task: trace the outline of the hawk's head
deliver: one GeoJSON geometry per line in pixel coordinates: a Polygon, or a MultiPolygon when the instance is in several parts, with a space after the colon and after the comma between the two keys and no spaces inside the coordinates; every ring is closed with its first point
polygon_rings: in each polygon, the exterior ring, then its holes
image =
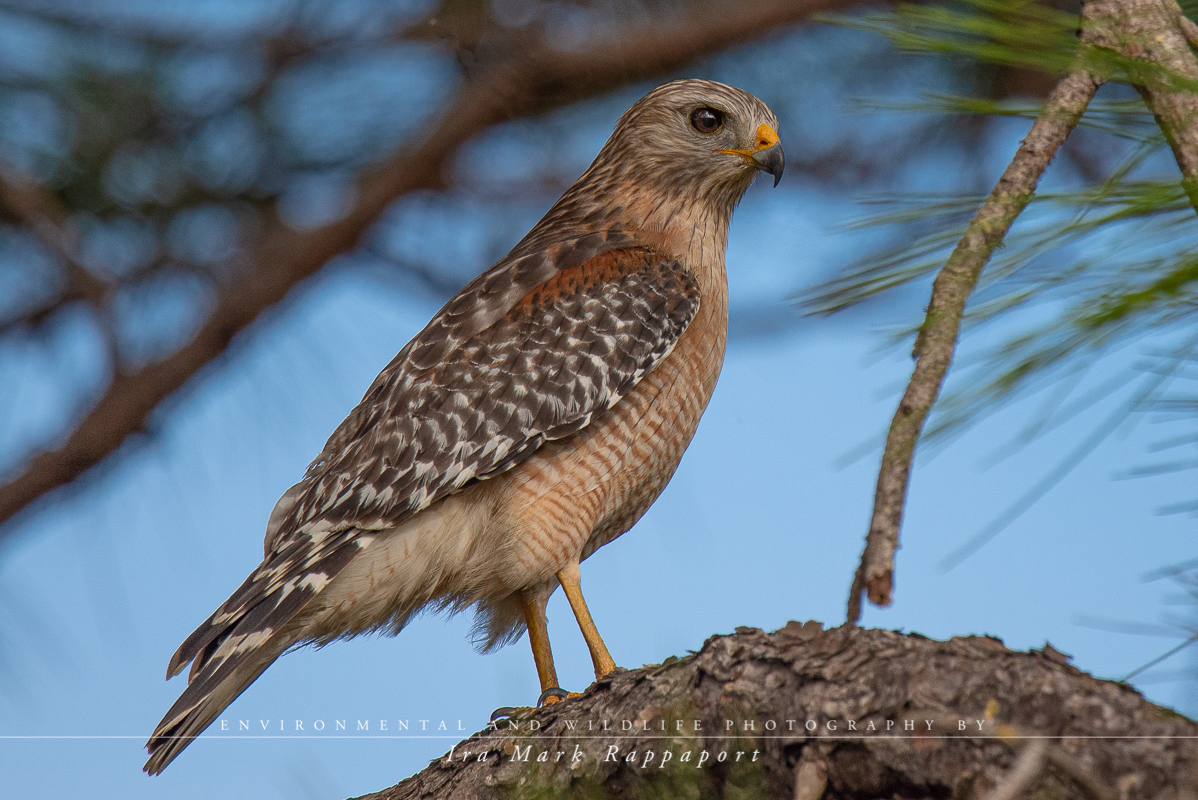
{"type": "Polygon", "coordinates": [[[776,185],[784,169],[784,157],[777,133],[777,118],[761,100],[742,90],[712,81],[692,79],[668,83],[647,94],[624,114],[595,164],[607,163],[628,178],[677,192],[719,201],[737,201],[758,171],[772,174],[776,185]]]}

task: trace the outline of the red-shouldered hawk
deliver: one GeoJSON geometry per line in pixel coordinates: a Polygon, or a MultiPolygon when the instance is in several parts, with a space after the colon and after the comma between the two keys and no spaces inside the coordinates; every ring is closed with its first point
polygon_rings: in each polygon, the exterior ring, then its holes
{"type": "Polygon", "coordinates": [[[546,629],[545,606],[552,591],[562,585],[590,649],[597,678],[616,669],[580,594],[579,563],[634,525],[663,490],[688,446],[717,381],[725,350],[728,302],[724,257],[731,212],[759,170],[780,178],[784,164],[775,115],[755,96],[717,82],[686,80],[665,84],[626,111],[593,163],[510,254],[465,286],[383,370],[301,479],[280,498],[267,523],[263,561],[230,598],[180,646],[168,665],[168,679],[191,664],[187,687],[149,738],[146,771],[157,775],[284,651],[305,643],[321,644],[371,631],[398,633],[413,614],[425,609],[476,610],[475,629],[484,651],[509,643],[528,629],[543,696],[558,687],[546,629]]]}

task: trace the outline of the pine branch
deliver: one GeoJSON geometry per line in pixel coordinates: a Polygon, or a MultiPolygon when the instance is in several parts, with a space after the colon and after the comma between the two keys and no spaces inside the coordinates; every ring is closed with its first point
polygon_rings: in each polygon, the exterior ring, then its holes
{"type": "Polygon", "coordinates": [[[369,800],[640,797],[792,797],[804,800],[823,798],[966,797],[1004,798],[1031,796],[1078,800],[1147,800],[1189,796],[1198,786],[1195,746],[1198,724],[1144,700],[1133,688],[1084,674],[1050,646],[1028,653],[1012,652],[990,637],[956,637],[946,642],[849,625],[824,632],[818,622],[790,623],[772,634],[741,627],[735,635],[712,637],[697,654],[613,675],[577,697],[510,720],[470,737],[418,774],[374,795],[369,800]]]}
{"type": "Polygon", "coordinates": [[[1093,0],[1083,5],[1083,24],[1088,32],[1087,41],[1095,47],[1108,49],[1125,58],[1144,65],[1142,72],[1130,76],[1172,148],[1182,174],[1182,185],[1193,206],[1198,210],[1198,94],[1191,89],[1198,80],[1198,60],[1190,48],[1188,39],[1198,28],[1183,15],[1175,0],[1093,0]]]}
{"type": "Polygon", "coordinates": [[[855,623],[860,617],[862,591],[867,592],[871,602],[882,607],[891,603],[894,562],[914,451],[928,414],[938,396],[955,350],[965,304],[993,250],[1000,244],[1010,226],[1029,201],[1045,169],[1080,118],[1098,88],[1099,79],[1080,68],[1059,81],[1013,159],[936,278],[925,320],[914,347],[915,369],[889,429],[877,485],[872,519],[861,561],[853,581],[848,604],[848,621],[855,623]]]}
{"type": "MultiPolygon", "coordinates": [[[[928,413],[939,394],[956,345],[965,304],[994,248],[1030,199],[1041,174],[1092,98],[1100,79],[1081,66],[1060,83],[1007,170],[936,279],[927,315],[915,346],[916,368],[890,427],[878,480],[873,516],[862,559],[850,591],[847,617],[852,623],[860,618],[862,591],[877,605],[889,605],[893,590],[893,570],[914,451],[928,413]]],[[[1198,62],[1187,42],[1194,30],[1174,0],[1096,0],[1083,5],[1080,61],[1092,70],[1106,64],[1136,86],[1172,148],[1182,173],[1182,186],[1193,207],[1198,211],[1198,91],[1198,62]]]]}

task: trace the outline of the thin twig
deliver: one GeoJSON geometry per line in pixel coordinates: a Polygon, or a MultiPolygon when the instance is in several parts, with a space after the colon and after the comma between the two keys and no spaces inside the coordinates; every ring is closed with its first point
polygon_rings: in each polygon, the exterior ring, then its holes
{"type": "Polygon", "coordinates": [[[13,217],[54,255],[62,266],[66,277],[64,289],[48,301],[24,312],[16,321],[0,320],[0,330],[10,328],[19,322],[43,319],[72,301],[83,300],[91,306],[106,350],[111,369],[115,371],[120,368],[120,351],[108,299],[115,288],[113,284],[96,275],[83,264],[79,257],[79,236],[71,221],[69,211],[51,191],[31,180],[0,170],[0,210],[13,217]]]}
{"type": "Polygon", "coordinates": [[[796,776],[793,795],[793,800],[819,800],[823,797],[828,781],[828,770],[826,761],[822,757],[816,756],[814,758],[802,760],[796,771],[796,776]]]}
{"type": "Polygon", "coordinates": [[[1194,47],[1198,47],[1198,25],[1183,14],[1179,13],[1178,22],[1179,28],[1189,44],[1194,47]]]}
{"type": "Polygon", "coordinates": [[[1058,83],[1014,157],[935,280],[926,318],[915,344],[916,367],[890,426],[878,479],[873,514],[866,544],[849,596],[848,621],[854,624],[860,617],[862,591],[868,592],[871,603],[883,606],[891,602],[894,563],[914,449],[930,409],[937,398],[954,352],[966,301],[977,282],[980,272],[1016,217],[1028,203],[1043,172],[1082,115],[1101,81],[1083,69],[1068,74],[1058,83]]]}
{"type": "MultiPolygon", "coordinates": [[[[859,620],[863,590],[876,605],[889,605],[893,586],[893,566],[914,450],[929,410],[937,398],[954,351],[964,305],[992,251],[1030,198],[1040,175],[1089,102],[1100,80],[1082,69],[1071,74],[1059,83],[1020,149],[936,280],[926,320],[915,345],[916,368],[890,427],[879,477],[871,526],[849,597],[848,621],[859,620]]],[[[1094,49],[1113,51],[1133,66],[1129,73],[1174,152],[1191,205],[1198,211],[1198,94],[1186,88],[1198,81],[1198,60],[1189,45],[1183,16],[1175,0],[1091,0],[1082,7],[1083,52],[1094,49]]]]}
{"type": "Polygon", "coordinates": [[[1170,658],[1185,649],[1198,642],[1198,634],[1194,634],[1176,646],[1159,656],[1140,666],[1119,680],[1122,682],[1127,682],[1132,678],[1157,665],[1170,658]]]}
{"type": "Polygon", "coordinates": [[[1067,776],[1095,800],[1117,800],[1117,793],[1094,774],[1093,769],[1076,757],[1063,749],[1058,745],[1053,745],[1048,750],[1047,756],[1049,764],[1067,776]]]}
{"type": "Polygon", "coordinates": [[[1043,772],[1047,762],[1048,740],[1039,738],[1028,741],[1010,769],[1000,782],[984,795],[982,800],[1012,800],[1026,789],[1030,788],[1043,772]]]}
{"type": "Polygon", "coordinates": [[[1175,0],[1092,0],[1083,5],[1083,27],[1087,32],[1087,41],[1094,46],[1111,50],[1123,58],[1144,64],[1145,68],[1130,76],[1172,148],[1182,174],[1182,185],[1193,206],[1198,210],[1198,93],[1184,89],[1180,84],[1198,82],[1198,60],[1190,46],[1196,26],[1185,17],[1175,0]]]}
{"type": "Polygon", "coordinates": [[[1037,777],[1047,764],[1066,776],[1094,800],[1116,800],[1116,793],[1109,788],[1109,781],[1103,781],[1104,776],[1095,771],[1094,767],[1062,748],[1060,742],[1051,743],[1054,738],[1064,738],[1041,735],[1008,723],[1001,723],[999,727],[999,736],[1013,748],[1018,741],[1040,742],[1046,746],[1041,757],[1029,752],[1030,744],[1024,747],[1018,760],[1012,767],[1003,783],[987,794],[985,800],[989,800],[1015,776],[1025,758],[1031,763],[1024,766],[1035,767],[1034,759],[1039,759],[1039,770],[1028,778],[1028,783],[1014,788],[1012,796],[1029,787],[1031,781],[1037,777]]]}

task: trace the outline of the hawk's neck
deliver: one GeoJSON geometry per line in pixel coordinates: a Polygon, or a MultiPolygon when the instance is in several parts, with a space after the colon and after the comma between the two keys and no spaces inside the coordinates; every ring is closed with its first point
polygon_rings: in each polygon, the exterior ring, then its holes
{"type": "Polygon", "coordinates": [[[705,297],[715,294],[726,294],[725,254],[732,207],[715,207],[709,203],[686,203],[649,197],[629,205],[620,223],[669,256],[682,262],[695,276],[705,297]]]}

